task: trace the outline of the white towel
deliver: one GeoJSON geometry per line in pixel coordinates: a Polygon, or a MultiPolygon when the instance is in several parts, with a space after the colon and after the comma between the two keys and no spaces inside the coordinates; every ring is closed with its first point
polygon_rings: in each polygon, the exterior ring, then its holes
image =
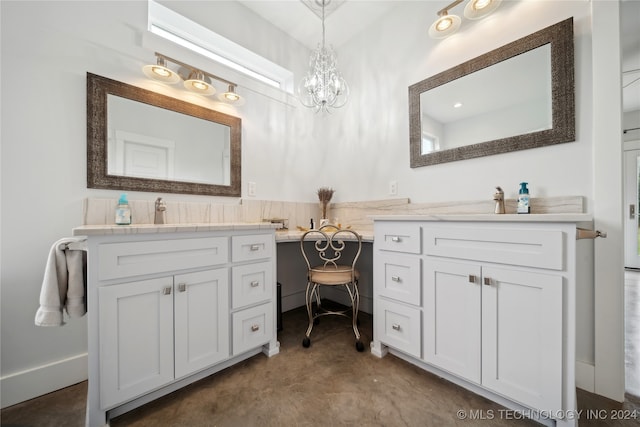
{"type": "Polygon", "coordinates": [[[86,276],[86,252],[82,250],[67,249],[68,244],[84,241],[85,237],[68,237],[59,240],[51,247],[46,266],[39,301],[40,305],[35,316],[35,325],[40,326],[60,326],[64,324],[63,309],[67,311],[68,317],[82,317],[86,312],[85,298],[86,276]]]}

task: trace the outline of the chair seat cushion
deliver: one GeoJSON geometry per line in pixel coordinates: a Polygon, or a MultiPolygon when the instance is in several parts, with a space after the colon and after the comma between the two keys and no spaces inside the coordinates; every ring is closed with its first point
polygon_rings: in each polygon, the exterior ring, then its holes
{"type": "MultiPolygon", "coordinates": [[[[320,265],[312,268],[309,273],[309,280],[312,282],[325,285],[339,285],[351,282],[352,278],[351,273],[351,266],[341,265],[333,266],[335,265],[325,265],[327,266],[320,265]]],[[[359,273],[357,269],[354,272],[356,280],[359,278],[359,273]]]]}

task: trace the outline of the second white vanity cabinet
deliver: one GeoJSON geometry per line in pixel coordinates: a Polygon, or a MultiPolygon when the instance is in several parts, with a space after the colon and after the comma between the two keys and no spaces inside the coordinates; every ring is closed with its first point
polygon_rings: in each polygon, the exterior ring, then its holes
{"type": "Polygon", "coordinates": [[[559,425],[573,425],[575,420],[561,415],[576,409],[575,390],[575,344],[576,218],[554,215],[555,222],[549,222],[544,216],[488,215],[446,217],[376,217],[374,229],[374,339],[371,352],[381,357],[389,351],[396,355],[513,409],[534,413],[552,414],[550,420],[559,425]]]}
{"type": "Polygon", "coordinates": [[[89,384],[87,408],[87,426],[105,425],[109,419],[261,352],[271,356],[280,352],[276,336],[275,235],[273,227],[258,224],[222,225],[140,226],[136,227],[86,226],[74,230],[74,235],[88,235],[87,297],[89,321],[89,384]]]}

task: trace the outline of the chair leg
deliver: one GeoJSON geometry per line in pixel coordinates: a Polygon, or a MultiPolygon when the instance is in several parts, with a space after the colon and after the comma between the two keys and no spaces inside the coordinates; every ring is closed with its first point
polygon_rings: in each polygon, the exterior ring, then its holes
{"type": "Polygon", "coordinates": [[[308,282],[305,295],[305,299],[308,316],[309,321],[307,330],[304,338],[302,343],[305,348],[310,346],[310,335],[313,328],[314,323],[313,304],[313,299],[317,292],[317,284],[310,282],[308,282]]]}
{"type": "Polygon", "coordinates": [[[364,348],[358,328],[357,323],[358,325],[359,300],[360,301],[358,288],[357,283],[346,284],[345,286],[349,294],[351,302],[352,308],[352,326],[356,339],[356,347],[357,351],[362,352],[364,348]]]}

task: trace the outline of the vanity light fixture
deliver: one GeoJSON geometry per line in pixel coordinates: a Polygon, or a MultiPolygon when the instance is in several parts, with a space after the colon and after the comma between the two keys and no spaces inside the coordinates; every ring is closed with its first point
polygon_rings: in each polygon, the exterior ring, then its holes
{"type": "Polygon", "coordinates": [[[156,54],[157,58],[157,64],[144,65],[143,70],[144,74],[148,77],[162,82],[170,84],[174,84],[180,81],[179,75],[175,72],[169,69],[166,65],[166,61],[165,57],[156,54]]]}
{"type": "Polygon", "coordinates": [[[337,62],[333,48],[325,46],[325,8],[332,0],[315,0],[316,4],[322,7],[322,42],[312,54],[310,60],[310,68],[305,77],[300,82],[298,88],[299,101],[306,107],[313,108],[318,112],[322,110],[329,112],[329,108],[339,108],[343,106],[347,103],[349,95],[349,87],[337,68],[337,62]]]}
{"type": "Polygon", "coordinates": [[[213,84],[213,79],[227,85],[229,91],[219,95],[218,99],[224,102],[235,105],[242,105],[245,99],[236,93],[237,84],[222,78],[156,52],[157,64],[144,66],[143,69],[144,74],[155,80],[170,84],[174,84],[182,81],[185,88],[190,91],[202,95],[209,96],[215,94],[216,90],[213,84]],[[171,63],[179,67],[177,71],[174,71],[166,64],[171,63]]]}
{"type": "MultiPolygon", "coordinates": [[[[461,18],[454,14],[449,14],[450,10],[465,0],[456,0],[436,13],[439,18],[430,26],[429,31],[430,37],[438,39],[446,38],[457,31],[461,25],[461,18]]],[[[502,0],[470,0],[466,5],[464,9],[464,14],[465,18],[473,20],[484,18],[496,10],[500,4],[502,0]]]]}
{"type": "Polygon", "coordinates": [[[228,85],[228,91],[223,93],[218,94],[218,99],[224,102],[229,102],[239,106],[244,104],[244,98],[239,95],[235,92],[235,85],[228,85]]]}

